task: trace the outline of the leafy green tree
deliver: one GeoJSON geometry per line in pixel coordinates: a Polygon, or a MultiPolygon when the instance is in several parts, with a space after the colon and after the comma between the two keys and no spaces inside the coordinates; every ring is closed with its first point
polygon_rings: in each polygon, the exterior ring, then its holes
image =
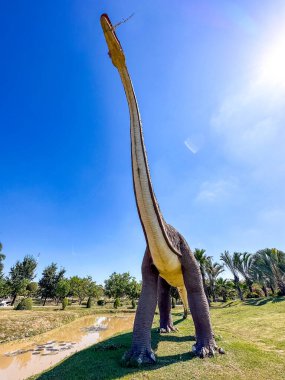
{"type": "Polygon", "coordinates": [[[30,282],[27,286],[26,291],[27,289],[28,294],[30,297],[36,295],[38,288],[38,283],[36,282],[30,282]]]}
{"type": "Polygon", "coordinates": [[[102,286],[98,285],[97,285],[95,281],[93,281],[91,276],[86,276],[88,277],[84,278],[84,286],[86,290],[86,296],[88,297],[87,306],[87,307],[91,307],[92,303],[92,301],[94,298],[98,298],[97,299],[103,295],[103,290],[102,286]]]}
{"type": "Polygon", "coordinates": [[[35,270],[37,266],[37,262],[36,262],[35,258],[29,255],[26,255],[22,262],[18,261],[16,263],[10,270],[8,279],[8,283],[10,290],[11,294],[13,298],[11,305],[13,305],[18,295],[24,295],[27,291],[27,285],[34,279],[35,275],[35,270]]]}
{"type": "Polygon", "coordinates": [[[129,282],[129,285],[128,283],[126,294],[128,297],[132,302],[132,307],[135,308],[135,301],[139,298],[142,288],[142,284],[136,281],[136,280],[133,276],[129,282]]]}
{"type": "Polygon", "coordinates": [[[52,264],[48,266],[44,269],[42,273],[42,277],[39,282],[40,293],[42,298],[43,299],[44,299],[43,305],[44,307],[47,299],[48,298],[55,298],[56,296],[56,291],[57,285],[61,279],[63,279],[65,272],[65,268],[61,268],[58,272],[57,264],[53,263],[52,264]]]}
{"type": "Polygon", "coordinates": [[[221,259],[232,273],[234,277],[234,281],[240,300],[244,300],[243,294],[241,289],[239,275],[238,267],[240,260],[240,254],[236,252],[235,251],[231,257],[230,253],[226,250],[225,252],[221,254],[221,259]]]}
{"type": "Polygon", "coordinates": [[[3,246],[1,242],[0,243],[0,278],[3,278],[4,276],[3,272],[4,266],[3,261],[4,261],[6,257],[4,253],[2,253],[3,246]]]}
{"type": "Polygon", "coordinates": [[[76,296],[77,298],[78,296],[79,303],[80,305],[87,295],[87,291],[88,281],[86,281],[86,279],[78,277],[79,276],[74,276],[70,278],[70,280],[71,294],[76,296]]]}
{"type": "Polygon", "coordinates": [[[7,280],[4,276],[3,270],[4,268],[4,263],[3,263],[6,257],[4,253],[2,253],[2,251],[3,247],[1,241],[0,244],[0,297],[7,297],[10,293],[10,291],[7,280]]]}
{"type": "Polygon", "coordinates": [[[67,279],[61,278],[56,285],[55,294],[58,299],[59,300],[57,301],[62,300],[69,294],[71,288],[70,285],[70,281],[67,279]]]}
{"type": "Polygon", "coordinates": [[[119,299],[127,295],[128,289],[129,284],[131,280],[131,277],[129,272],[120,274],[115,272],[108,278],[110,279],[105,280],[105,293],[108,297],[119,298],[119,299]]]}
{"type": "Polygon", "coordinates": [[[2,277],[1,279],[0,277],[0,298],[4,298],[8,297],[11,293],[11,291],[9,285],[9,284],[6,278],[2,277]]]}

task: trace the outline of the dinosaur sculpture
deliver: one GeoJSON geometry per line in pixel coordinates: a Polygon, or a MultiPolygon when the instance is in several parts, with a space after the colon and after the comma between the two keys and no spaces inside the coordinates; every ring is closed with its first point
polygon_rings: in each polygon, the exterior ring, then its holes
{"type": "Polygon", "coordinates": [[[142,130],[142,126],[138,106],[130,77],[127,68],[123,50],[108,16],[104,13],[101,17],[101,24],[108,47],[110,57],[114,66],[118,69],[128,102],[130,117],[132,170],[134,190],[137,208],[147,245],[142,264],[142,275],[143,283],[134,324],[131,350],[124,354],[122,361],[126,365],[134,366],[146,363],[154,363],[156,359],[151,347],[151,328],[157,303],[159,308],[160,316],[160,332],[168,332],[175,329],[171,318],[170,285],[178,288],[185,307],[187,307],[187,296],[195,327],[196,342],[191,350],[201,357],[214,355],[216,351],[223,353],[222,349],[218,349],[214,337],[210,320],[208,303],[204,291],[199,266],[187,243],[181,234],[164,221],[153,190],[147,159],[142,130]]]}

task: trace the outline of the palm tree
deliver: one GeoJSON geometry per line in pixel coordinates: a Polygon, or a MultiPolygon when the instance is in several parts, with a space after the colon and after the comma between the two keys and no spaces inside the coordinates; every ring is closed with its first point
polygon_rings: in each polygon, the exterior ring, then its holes
{"type": "Polygon", "coordinates": [[[211,257],[206,258],[208,259],[205,265],[205,270],[208,276],[210,287],[210,292],[213,297],[213,302],[215,302],[217,301],[216,296],[216,282],[218,275],[224,271],[223,265],[222,265],[216,262],[214,264],[211,257]]]}
{"type": "Polygon", "coordinates": [[[195,248],[194,253],[194,255],[199,264],[201,274],[203,283],[204,291],[208,301],[208,302],[210,306],[210,301],[209,297],[208,292],[206,281],[206,277],[205,270],[208,260],[208,258],[205,254],[206,250],[202,249],[195,248]]]}
{"type": "Polygon", "coordinates": [[[256,276],[258,273],[260,277],[264,280],[274,289],[274,287],[278,287],[281,295],[285,295],[285,253],[276,249],[267,249],[269,248],[257,251],[253,259],[253,267],[252,269],[256,276]]]}
{"type": "Polygon", "coordinates": [[[236,261],[236,265],[237,269],[242,276],[244,277],[246,284],[249,289],[249,290],[252,294],[253,290],[253,287],[252,289],[253,281],[252,276],[251,269],[253,262],[253,258],[251,254],[247,252],[242,253],[234,253],[236,254],[238,258],[236,261]]]}
{"type": "Polygon", "coordinates": [[[220,277],[220,278],[217,279],[216,284],[216,291],[218,295],[222,297],[223,302],[225,302],[230,298],[234,298],[236,294],[235,286],[233,282],[230,280],[224,279],[220,277]]]}
{"type": "Polygon", "coordinates": [[[220,255],[221,259],[232,273],[234,277],[234,282],[239,295],[240,300],[244,300],[240,285],[240,282],[238,273],[238,264],[240,259],[239,254],[240,253],[234,252],[233,256],[232,257],[228,251],[226,251],[220,255]]]}

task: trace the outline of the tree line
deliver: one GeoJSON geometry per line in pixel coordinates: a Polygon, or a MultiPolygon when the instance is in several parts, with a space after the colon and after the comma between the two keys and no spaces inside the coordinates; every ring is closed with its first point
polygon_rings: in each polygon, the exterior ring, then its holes
{"type": "Polygon", "coordinates": [[[11,297],[11,305],[14,305],[18,296],[27,297],[39,297],[42,301],[42,305],[45,306],[47,300],[52,300],[57,304],[63,301],[67,296],[71,301],[75,300],[81,305],[84,300],[87,299],[87,305],[90,305],[92,299],[99,299],[105,297],[114,298],[114,307],[120,306],[121,299],[126,297],[132,302],[132,306],[135,307],[135,301],[139,297],[141,290],[141,284],[133,277],[128,272],[120,274],[115,272],[106,280],[104,286],[97,284],[90,275],[85,277],[73,276],[68,278],[65,276],[66,270],[58,267],[57,263],[52,263],[44,268],[41,277],[38,282],[35,282],[37,263],[36,259],[30,255],[26,255],[22,261],[18,260],[10,269],[8,276],[5,277],[3,272],[4,266],[5,255],[2,251],[3,247],[0,242],[0,298],[4,298],[11,297]]]}
{"type": "Polygon", "coordinates": [[[253,254],[246,252],[233,252],[232,254],[228,251],[224,251],[220,256],[221,263],[213,262],[212,256],[207,256],[205,249],[195,249],[194,254],[199,264],[205,292],[209,303],[217,301],[217,297],[221,297],[224,302],[231,297],[233,299],[237,297],[241,300],[245,298],[255,298],[263,296],[267,297],[269,294],[274,295],[285,296],[285,253],[275,248],[267,248],[259,250],[253,254]],[[218,276],[225,270],[225,266],[229,270],[233,278],[231,279],[225,279],[218,276]]]}
{"type": "MultiPolygon", "coordinates": [[[[14,305],[18,296],[31,297],[40,297],[43,307],[49,299],[58,304],[68,297],[71,303],[75,299],[80,305],[87,298],[87,306],[91,304],[92,299],[102,299],[100,304],[104,303],[103,297],[113,298],[115,307],[120,306],[122,298],[128,298],[134,308],[141,291],[141,283],[128,273],[114,273],[104,282],[104,286],[97,284],[90,275],[85,277],[73,276],[69,278],[65,277],[66,270],[58,267],[57,263],[52,263],[45,268],[39,281],[35,282],[37,263],[36,259],[30,255],[26,255],[22,261],[18,260],[10,269],[9,274],[5,277],[3,272],[5,256],[1,242],[0,245],[0,298],[11,297],[11,304],[14,305]]],[[[285,296],[285,253],[281,250],[265,248],[253,254],[246,252],[232,252],[224,251],[220,256],[221,262],[214,262],[212,257],[207,255],[205,249],[194,249],[194,255],[199,264],[205,293],[210,304],[220,299],[225,301],[239,297],[243,301],[245,297],[250,298],[272,295],[285,296]],[[232,275],[232,279],[226,279],[220,276],[224,271],[226,266],[232,275]]],[[[172,298],[177,301],[180,296],[175,288],[171,290],[172,298]]]]}

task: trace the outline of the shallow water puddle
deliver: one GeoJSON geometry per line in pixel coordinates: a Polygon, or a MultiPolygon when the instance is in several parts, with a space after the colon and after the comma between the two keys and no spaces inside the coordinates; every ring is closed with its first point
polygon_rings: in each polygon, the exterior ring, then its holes
{"type": "Polygon", "coordinates": [[[0,344],[0,380],[22,380],[49,368],[58,362],[74,353],[105,339],[117,333],[131,328],[133,323],[134,318],[133,314],[128,316],[100,316],[89,316],[81,318],[61,327],[41,335],[16,342],[12,342],[0,344]]]}

